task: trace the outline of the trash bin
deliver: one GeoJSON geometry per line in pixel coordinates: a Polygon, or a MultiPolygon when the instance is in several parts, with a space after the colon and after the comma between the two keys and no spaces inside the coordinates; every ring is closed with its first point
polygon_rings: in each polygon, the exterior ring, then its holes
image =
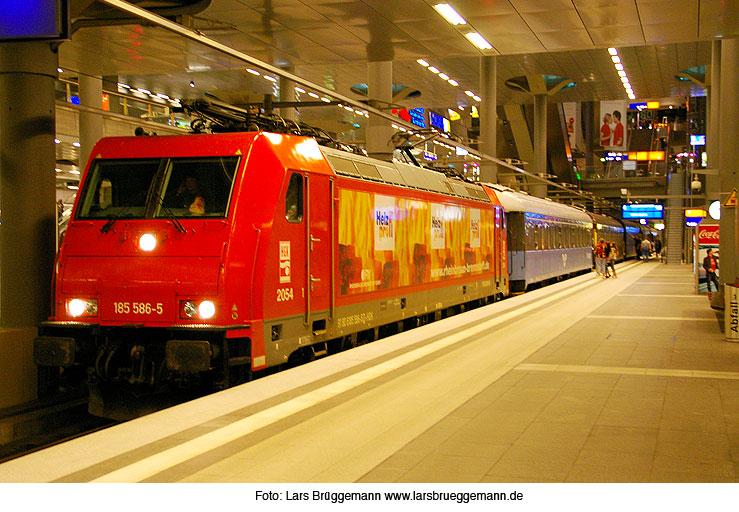
{"type": "Polygon", "coordinates": [[[725,332],[727,341],[735,342],[739,342],[739,287],[734,284],[726,283],[724,287],[725,305],[725,311],[724,315],[725,321],[725,332]]]}

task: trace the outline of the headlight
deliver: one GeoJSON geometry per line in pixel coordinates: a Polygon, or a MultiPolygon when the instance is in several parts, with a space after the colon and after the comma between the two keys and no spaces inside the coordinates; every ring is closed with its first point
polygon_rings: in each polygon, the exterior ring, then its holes
{"type": "Polygon", "coordinates": [[[75,318],[80,317],[93,317],[98,315],[98,306],[97,299],[83,299],[75,298],[66,300],[66,310],[68,315],[75,318]]]}
{"type": "Polygon", "coordinates": [[[157,245],[157,239],[154,234],[146,233],[139,238],[139,247],[142,251],[149,252],[155,249],[157,245]]]}
{"type": "Polygon", "coordinates": [[[198,301],[190,300],[180,301],[180,318],[185,319],[199,319],[206,320],[214,317],[216,312],[215,304],[209,300],[198,301]]]}

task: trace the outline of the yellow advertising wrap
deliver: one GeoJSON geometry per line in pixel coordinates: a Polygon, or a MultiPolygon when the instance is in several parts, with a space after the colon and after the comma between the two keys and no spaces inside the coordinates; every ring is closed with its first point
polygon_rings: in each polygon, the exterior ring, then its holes
{"type": "Polygon", "coordinates": [[[409,199],[353,190],[343,189],[339,191],[338,235],[340,295],[349,295],[464,277],[492,272],[494,220],[494,209],[483,204],[478,208],[409,199]]]}

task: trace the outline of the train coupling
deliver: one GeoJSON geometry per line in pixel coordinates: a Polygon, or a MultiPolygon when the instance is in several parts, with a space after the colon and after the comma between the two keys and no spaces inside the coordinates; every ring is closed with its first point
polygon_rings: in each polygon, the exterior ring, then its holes
{"type": "Polygon", "coordinates": [[[184,373],[194,373],[208,371],[211,367],[211,358],[213,354],[213,350],[210,343],[205,340],[168,340],[166,343],[166,365],[169,370],[184,373]]]}
{"type": "Polygon", "coordinates": [[[41,336],[34,339],[33,353],[34,361],[38,366],[46,366],[69,367],[73,366],[75,361],[76,345],[75,339],[70,337],[63,337],[41,336]]]}

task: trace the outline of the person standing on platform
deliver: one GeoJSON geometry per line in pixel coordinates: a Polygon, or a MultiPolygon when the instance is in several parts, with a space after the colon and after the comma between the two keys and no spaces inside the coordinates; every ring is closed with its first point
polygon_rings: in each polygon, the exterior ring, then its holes
{"type": "Polygon", "coordinates": [[[718,263],[718,259],[713,253],[713,249],[709,248],[706,256],[703,261],[703,267],[706,273],[706,278],[707,290],[710,297],[711,291],[711,283],[713,283],[717,292],[719,288],[719,284],[716,272],[719,268],[718,263]]]}
{"type": "Polygon", "coordinates": [[[615,267],[615,262],[618,255],[618,251],[617,247],[615,243],[610,243],[610,251],[608,254],[607,263],[607,267],[609,267],[612,274],[612,277],[617,278],[615,267]]]}
{"type": "Polygon", "coordinates": [[[602,238],[598,243],[594,249],[594,253],[596,266],[596,277],[605,277],[605,260],[604,258],[605,254],[604,245],[604,241],[602,238]]]}
{"type": "Polygon", "coordinates": [[[635,256],[637,260],[641,259],[641,240],[639,236],[637,235],[633,235],[635,251],[635,256]]]}

